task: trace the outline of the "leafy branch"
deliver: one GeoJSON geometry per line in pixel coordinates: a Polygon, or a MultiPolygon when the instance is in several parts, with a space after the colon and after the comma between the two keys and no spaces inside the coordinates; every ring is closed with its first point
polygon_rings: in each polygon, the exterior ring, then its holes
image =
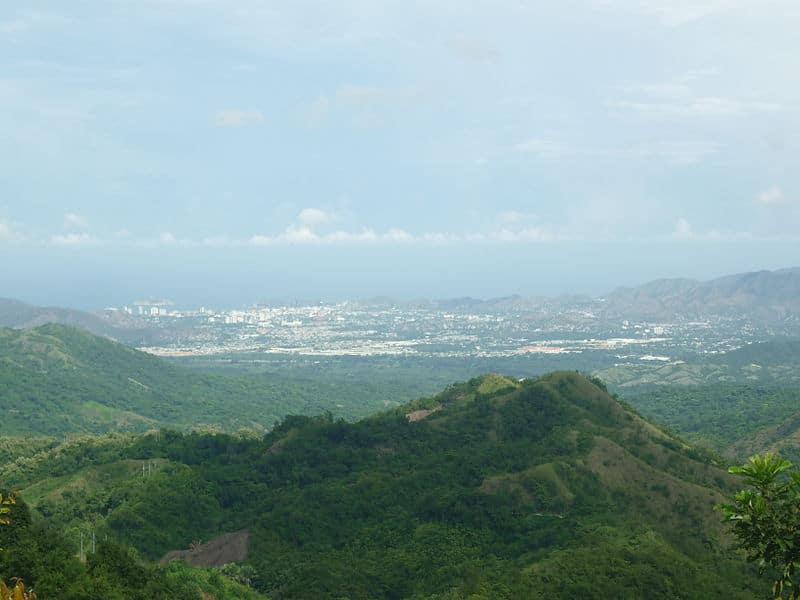
{"type": "Polygon", "coordinates": [[[745,465],[728,469],[731,473],[743,477],[748,487],[735,495],[731,504],[724,504],[716,507],[723,512],[742,548],[746,551],[748,560],[757,563],[762,574],[769,568],[774,569],[773,595],[775,599],[800,599],[800,583],[795,575],[800,564],[800,470],[792,470],[792,463],[782,459],[773,453],[752,456],[745,465]]]}

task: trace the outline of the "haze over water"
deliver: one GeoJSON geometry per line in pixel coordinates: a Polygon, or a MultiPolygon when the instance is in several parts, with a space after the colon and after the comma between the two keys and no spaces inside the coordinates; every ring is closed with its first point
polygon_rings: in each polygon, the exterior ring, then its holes
{"type": "Polygon", "coordinates": [[[519,294],[604,293],[617,286],[677,275],[700,278],[797,265],[800,222],[800,94],[798,53],[791,51],[800,22],[796,1],[650,2],[580,0],[566,3],[377,4],[300,2],[274,10],[255,0],[65,3],[46,0],[7,8],[0,21],[0,294],[34,302],[92,308],[145,296],[170,297],[180,302],[240,305],[271,297],[340,300],[381,294],[403,298],[519,294]]]}

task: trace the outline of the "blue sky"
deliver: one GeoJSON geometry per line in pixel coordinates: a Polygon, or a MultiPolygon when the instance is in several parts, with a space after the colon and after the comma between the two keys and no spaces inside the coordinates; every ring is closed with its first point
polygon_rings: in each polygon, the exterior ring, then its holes
{"type": "Polygon", "coordinates": [[[598,292],[663,276],[710,277],[726,273],[799,264],[800,232],[800,5],[794,0],[565,0],[561,2],[372,2],[351,0],[283,3],[249,0],[32,1],[0,8],[0,294],[43,303],[92,307],[153,295],[237,305],[268,297],[341,298],[379,294],[407,297],[598,292]]]}

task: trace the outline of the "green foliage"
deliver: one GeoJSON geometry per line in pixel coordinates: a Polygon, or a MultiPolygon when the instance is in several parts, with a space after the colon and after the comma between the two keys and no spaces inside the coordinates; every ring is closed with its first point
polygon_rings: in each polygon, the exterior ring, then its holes
{"type": "Polygon", "coordinates": [[[719,506],[750,561],[756,561],[761,572],[770,569],[774,574],[773,596],[777,599],[787,597],[793,599],[800,598],[800,583],[795,575],[800,562],[800,537],[797,532],[800,525],[800,470],[791,470],[792,464],[771,453],[767,453],[762,456],[755,455],[743,466],[730,468],[730,472],[742,476],[748,487],[735,495],[731,504],[724,504],[719,506]]]}
{"type": "Polygon", "coordinates": [[[253,590],[230,579],[217,570],[200,569],[174,563],[166,567],[153,566],[142,561],[132,549],[110,541],[99,542],[95,553],[89,553],[84,562],[78,559],[75,548],[58,528],[37,522],[22,529],[11,544],[0,555],[0,581],[13,573],[20,575],[23,581],[32,582],[40,600],[199,600],[210,596],[220,600],[258,600],[264,597],[253,590]]]}
{"type": "MultiPolygon", "coordinates": [[[[359,390],[364,382],[329,382],[299,377],[290,378],[279,373],[262,376],[195,372],[155,357],[69,327],[51,324],[30,330],[0,329],[0,400],[5,430],[40,435],[59,436],[78,432],[103,433],[110,431],[142,432],[157,427],[220,429],[230,431],[246,428],[264,431],[288,412],[312,414],[328,410],[349,418],[364,416],[383,407],[383,399],[368,390],[359,390]]],[[[48,441],[30,439],[20,451],[0,442],[0,460],[23,454],[34,446],[45,447],[48,441]]]]}
{"type": "Polygon", "coordinates": [[[695,386],[665,386],[649,391],[627,391],[624,398],[645,415],[673,429],[692,442],[703,444],[718,452],[736,451],[744,440],[751,437],[765,427],[777,425],[796,412],[800,404],[800,390],[795,387],[784,387],[743,384],[718,383],[713,385],[695,386]]]}
{"type": "MultiPolygon", "coordinates": [[[[166,569],[147,565],[141,562],[133,550],[108,541],[102,542],[96,552],[92,552],[85,563],[69,551],[66,538],[58,528],[40,523],[33,526],[26,504],[9,495],[0,492],[0,526],[0,542],[6,545],[6,549],[0,548],[0,600],[37,600],[37,594],[26,586],[23,580],[34,581],[42,598],[57,598],[65,600],[197,600],[211,596],[219,600],[257,600],[263,597],[243,584],[225,576],[220,572],[173,565],[166,569]],[[13,587],[7,587],[6,579],[12,582],[13,587]],[[8,578],[8,573],[18,574],[8,578]]],[[[245,570],[233,570],[243,581],[250,573],[245,570]]]]}
{"type": "MultiPolygon", "coordinates": [[[[723,499],[715,479],[725,476],[672,437],[650,425],[575,371],[557,373],[522,382],[490,375],[450,386],[437,396],[351,424],[330,415],[285,417],[264,439],[218,433],[152,432],[145,435],[76,439],[0,468],[0,480],[7,471],[41,511],[76,533],[88,524],[119,547],[132,544],[148,559],[248,527],[252,541],[247,565],[202,571],[195,580],[229,576],[278,600],[317,598],[448,600],[486,598],[752,598],[752,573],[724,553],[711,506],[723,499]],[[441,404],[443,408],[414,423],[405,418],[409,411],[441,404]],[[621,597],[615,584],[631,591],[621,597]],[[151,473],[140,467],[156,464],[151,473]]],[[[90,555],[88,575],[105,580],[145,577],[168,584],[195,572],[181,565],[151,571],[129,556],[104,550],[101,568],[90,555]]]]}

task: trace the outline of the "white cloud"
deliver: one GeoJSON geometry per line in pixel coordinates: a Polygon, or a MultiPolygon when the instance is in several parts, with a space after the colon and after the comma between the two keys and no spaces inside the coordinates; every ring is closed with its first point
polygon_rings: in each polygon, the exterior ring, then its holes
{"type": "MultiPolygon", "coordinates": [[[[436,245],[448,245],[460,242],[464,236],[447,232],[427,232],[418,238],[421,243],[436,245]]],[[[479,239],[473,238],[473,241],[480,241],[479,239]]],[[[482,241],[483,237],[481,234],[480,238],[482,241]]]]}
{"type": "Polygon", "coordinates": [[[716,153],[719,148],[719,143],[696,140],[672,141],[656,141],[622,147],[618,146],[596,147],[570,145],[563,141],[534,138],[511,147],[517,152],[531,154],[540,159],[559,159],[567,157],[596,158],[619,158],[662,159],[677,165],[684,165],[695,164],[716,153]]]}
{"type": "Polygon", "coordinates": [[[248,240],[248,244],[252,246],[266,246],[273,245],[273,238],[263,235],[254,235],[248,240]]]}
{"type": "Polygon", "coordinates": [[[69,230],[83,230],[88,229],[88,221],[85,217],[72,213],[65,213],[63,219],[63,223],[64,229],[69,230]]]}
{"type": "Polygon", "coordinates": [[[394,228],[383,234],[385,239],[390,242],[405,243],[413,242],[414,238],[411,234],[406,231],[401,229],[394,228]]]}
{"type": "Polygon", "coordinates": [[[750,12],[762,13],[771,10],[790,10],[795,9],[795,3],[791,0],[593,0],[594,4],[622,11],[626,14],[637,14],[656,19],[663,25],[667,27],[678,27],[727,13],[734,13],[738,15],[746,15],[750,12]]]}
{"type": "Polygon", "coordinates": [[[677,142],[654,142],[634,147],[629,153],[632,157],[647,158],[661,158],[678,165],[687,165],[700,163],[706,158],[716,153],[719,149],[719,143],[703,141],[679,141],[677,142]]]}
{"type": "Polygon", "coordinates": [[[308,227],[304,226],[290,226],[283,232],[275,236],[261,235],[252,236],[247,243],[254,246],[307,245],[358,245],[410,243],[418,240],[413,235],[401,229],[394,228],[382,233],[377,233],[373,230],[368,228],[359,232],[337,231],[325,234],[318,234],[308,227]]]}
{"type": "Polygon", "coordinates": [[[686,218],[680,218],[676,223],[674,230],[671,237],[682,240],[705,241],[735,241],[750,240],[754,239],[753,233],[747,232],[720,232],[716,230],[712,230],[704,232],[697,232],[686,218]]]}
{"type": "Polygon", "coordinates": [[[85,232],[80,233],[74,233],[58,234],[52,235],[49,239],[49,244],[56,246],[69,246],[73,247],[84,246],[91,246],[98,245],[102,242],[93,236],[85,232]]]}
{"type": "Polygon", "coordinates": [[[683,239],[688,239],[693,237],[694,235],[693,229],[691,225],[688,220],[684,218],[680,218],[677,222],[675,227],[674,234],[675,237],[683,239]]]}
{"type": "Polygon", "coordinates": [[[221,127],[225,127],[236,128],[251,125],[256,125],[264,122],[264,117],[261,111],[253,109],[227,109],[216,112],[215,120],[216,124],[221,127]]]}
{"type": "Polygon", "coordinates": [[[316,208],[311,207],[302,209],[298,216],[298,220],[306,227],[311,228],[322,225],[332,220],[332,216],[323,210],[316,208]]]}
{"type": "Polygon", "coordinates": [[[302,226],[298,227],[294,226],[290,226],[279,237],[282,241],[292,244],[318,243],[320,239],[318,235],[308,226],[302,226]]]}
{"type": "Polygon", "coordinates": [[[21,33],[27,31],[29,28],[29,21],[18,17],[18,19],[4,21],[0,21],[0,35],[12,35],[21,33]]]}
{"type": "Polygon", "coordinates": [[[721,94],[715,85],[712,93],[708,93],[714,78],[719,72],[714,68],[689,70],[664,81],[620,85],[617,89],[629,97],[625,99],[609,102],[609,106],[649,116],[667,118],[685,117],[690,118],[726,118],[743,117],[780,111],[784,109],[781,104],[759,98],[744,99],[721,94]],[[698,91],[699,87],[704,87],[704,91],[698,91]]]}
{"type": "Polygon", "coordinates": [[[246,243],[252,246],[308,245],[388,245],[409,244],[441,246],[445,245],[485,243],[511,243],[552,242],[570,239],[544,226],[521,226],[510,222],[507,226],[485,232],[470,232],[460,233],[436,231],[413,234],[403,229],[392,228],[380,233],[369,227],[357,232],[339,230],[324,234],[317,233],[307,226],[290,226],[283,232],[273,236],[261,234],[252,236],[246,243]]]}
{"type": "Polygon", "coordinates": [[[532,138],[514,145],[513,149],[520,153],[533,154],[538,158],[547,159],[556,159],[561,158],[571,153],[570,148],[564,143],[548,139],[532,138]]]}
{"type": "Polygon", "coordinates": [[[776,185],[774,185],[769,188],[759,193],[756,199],[756,203],[766,206],[777,206],[784,205],[789,203],[781,188],[776,185]]]}
{"type": "Polygon", "coordinates": [[[199,242],[191,239],[181,238],[169,231],[163,231],[155,237],[141,238],[135,238],[128,235],[119,240],[122,244],[140,248],[154,248],[171,247],[192,248],[200,245],[204,245],[204,241],[199,242]]]}
{"type": "Polygon", "coordinates": [[[625,109],[651,116],[666,117],[709,117],[713,118],[740,117],[759,113],[780,111],[782,107],[777,103],[758,101],[743,101],[737,99],[713,96],[687,98],[683,100],[665,101],[646,100],[613,102],[612,106],[625,109]]]}
{"type": "Polygon", "coordinates": [[[0,221],[0,242],[13,242],[21,240],[22,236],[19,234],[7,223],[0,221]]]}
{"type": "Polygon", "coordinates": [[[496,241],[510,243],[537,242],[546,242],[563,241],[569,239],[566,235],[556,233],[545,227],[530,227],[518,230],[504,229],[490,233],[487,239],[491,241],[496,241]]]}
{"type": "Polygon", "coordinates": [[[220,235],[203,238],[199,245],[207,247],[229,247],[240,246],[244,243],[239,240],[229,238],[227,235],[220,235]]]}
{"type": "Polygon", "coordinates": [[[277,235],[273,236],[259,234],[251,237],[248,242],[249,245],[258,246],[297,245],[319,244],[322,238],[306,226],[290,226],[283,232],[277,235]]]}
{"type": "Polygon", "coordinates": [[[70,26],[74,25],[74,21],[64,16],[55,13],[41,12],[26,12],[20,14],[13,18],[6,20],[0,21],[0,36],[7,36],[12,37],[17,35],[47,28],[54,28],[70,26]]]}

